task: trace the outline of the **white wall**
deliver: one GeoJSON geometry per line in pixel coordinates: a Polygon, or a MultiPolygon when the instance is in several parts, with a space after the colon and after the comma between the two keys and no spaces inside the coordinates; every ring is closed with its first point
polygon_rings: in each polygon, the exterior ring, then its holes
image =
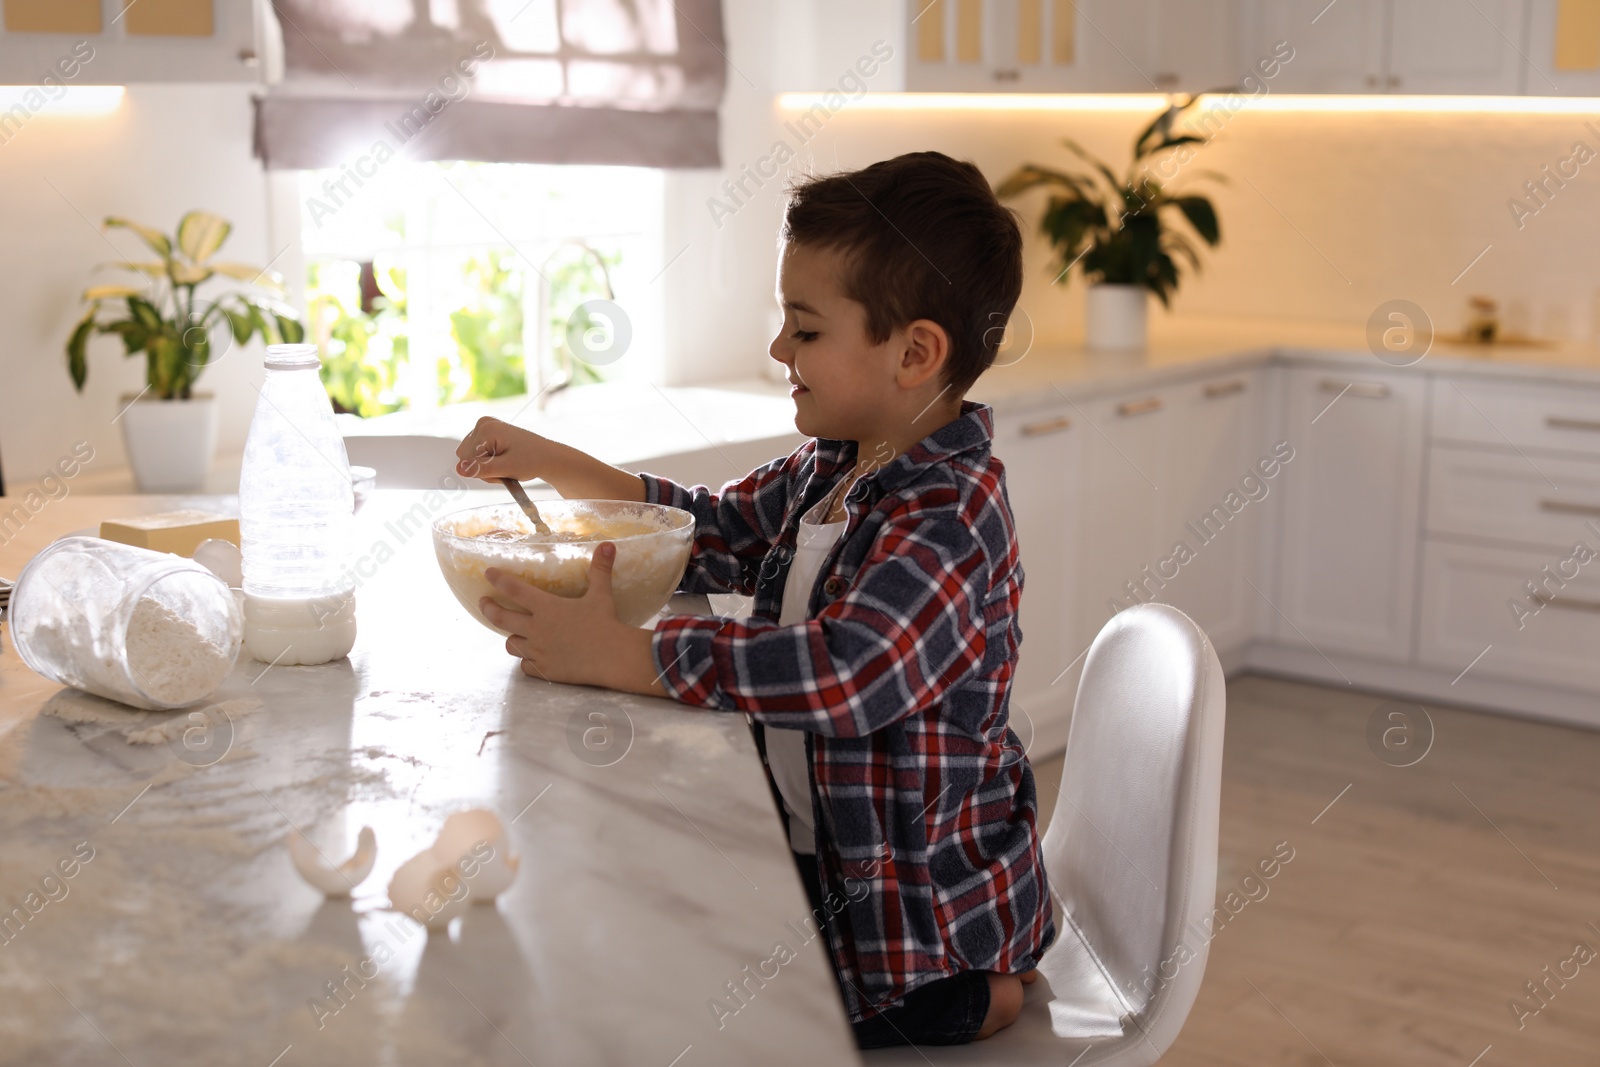
{"type": "MultiPolygon", "coordinates": [[[[91,344],[87,387],[80,397],[66,372],[64,343],[82,311],[78,295],[88,284],[125,280],[110,270],[91,274],[94,265],[112,260],[153,258],[139,240],[125,231],[100,232],[99,221],[116,214],[171,232],[184,211],[199,208],[223,215],[236,226],[221,255],[231,260],[264,265],[278,249],[269,249],[263,172],[251,157],[249,91],[237,86],[131,88],[116,113],[98,116],[41,113],[0,149],[0,427],[0,454],[8,483],[35,481],[79,440],[89,440],[96,452],[85,476],[125,465],[119,427],[111,422],[122,406],[118,397],[144,387],[143,358],[125,359],[116,338],[98,338],[91,344]]],[[[260,342],[244,351],[229,351],[200,378],[199,388],[215,392],[222,402],[221,449],[240,451],[262,373],[260,342]]]]}
{"type": "MultiPolygon", "coordinates": [[[[1223,171],[1229,185],[1192,184],[1212,195],[1222,220],[1224,242],[1184,284],[1174,303],[1174,315],[1263,316],[1362,322],[1385,300],[1403,296],[1422,305],[1442,332],[1463,326],[1468,294],[1497,297],[1512,326],[1551,336],[1588,340],[1600,330],[1600,158],[1586,165],[1538,214],[1517,224],[1507,202],[1583,142],[1600,154],[1600,105],[1589,115],[1533,115],[1280,112],[1244,105],[1188,168],[1223,171]],[[1491,250],[1463,277],[1457,277],[1487,245],[1491,250]]],[[[750,202],[718,228],[710,222],[703,200],[765,154],[785,131],[771,91],[828,87],[880,38],[902,51],[895,0],[814,0],[808,5],[739,0],[728,5],[732,64],[724,117],[724,175],[678,179],[671,213],[680,232],[667,246],[691,248],[673,271],[669,293],[678,381],[761,373],[765,366],[784,181],[795,174],[857,167],[907,151],[934,149],[974,161],[996,183],[1020,163],[1071,164],[1058,138],[1069,134],[1119,168],[1147,115],[1110,112],[888,112],[847,104],[807,143],[785,173],[760,185],[750,202]]],[[[1051,287],[1050,252],[1034,231],[1043,198],[1017,202],[1029,237],[1023,308],[1035,322],[1040,343],[1070,343],[1082,336],[1082,283],[1051,287]]],[[[904,83],[900,64],[893,61],[870,81],[873,90],[894,90],[904,83]]]]}
{"type": "MultiPolygon", "coordinates": [[[[1590,164],[1519,232],[1505,203],[1581,138],[1600,151],[1600,137],[1575,116],[1288,114],[1245,108],[1193,165],[1223,171],[1232,184],[1214,190],[1226,241],[1176,298],[1177,314],[1261,315],[1363,321],[1378,303],[1396,296],[1418,301],[1444,330],[1460,326],[1468,293],[1487,293],[1524,306],[1530,329],[1588,336],[1600,287],[1600,160],[1590,164]],[[1492,250],[1458,284],[1451,281],[1485,245],[1492,250]]],[[[122,359],[111,339],[96,342],[86,394],[73,393],[61,353],[92,264],[140,249],[125,233],[110,234],[116,254],[86,221],[117,213],[170,228],[188,208],[204,207],[236,222],[229,258],[265,263],[281,250],[273,232],[293,232],[293,218],[272,227],[265,178],[251,155],[248,92],[244,87],[133,87],[119,112],[103,117],[38,116],[0,152],[0,458],[12,482],[34,480],[79,438],[93,441],[97,468],[123,464],[116,397],[143,385],[139,365],[122,359]]],[[[773,93],[831,83],[881,38],[895,46],[895,0],[731,0],[725,5],[730,69],[723,119],[723,172],[678,172],[668,178],[664,258],[682,253],[661,277],[669,381],[679,384],[764,373],[772,324],[775,246],[784,181],[794,173],[859,166],[900,152],[930,148],[973,159],[995,181],[1020,162],[1067,163],[1057,138],[1068,132],[1096,151],[1120,160],[1143,117],[1116,113],[884,113],[847,105],[804,147],[785,173],[763,181],[746,204],[716,226],[706,202],[786,135],[773,93]]],[[[1081,332],[1081,287],[1050,288],[1046,249],[1032,233],[1039,203],[1028,201],[1028,281],[1023,300],[1043,343],[1069,341],[1081,332]]],[[[260,374],[258,342],[246,353],[230,353],[201,380],[224,401],[222,452],[241,449],[260,374]]],[[[874,90],[901,84],[897,62],[870,80],[874,90]]],[[[277,264],[291,274],[299,260],[291,249],[277,264]]],[[[293,196],[279,196],[279,214],[293,213],[293,196]]]]}

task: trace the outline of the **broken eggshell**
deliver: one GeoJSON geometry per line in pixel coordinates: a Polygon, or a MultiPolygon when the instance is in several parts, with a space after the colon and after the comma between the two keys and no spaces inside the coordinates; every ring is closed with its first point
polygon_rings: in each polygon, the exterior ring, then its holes
{"type": "Polygon", "coordinates": [[[396,872],[388,888],[391,907],[430,927],[443,927],[474,903],[491,903],[515,878],[520,860],[510,856],[504,826],[492,811],[474,809],[449,815],[433,845],[406,862],[396,872]]]}
{"type": "Polygon", "coordinates": [[[341,864],[333,865],[299,830],[290,834],[288,842],[289,853],[296,869],[303,879],[329,897],[346,897],[371,873],[376,859],[376,847],[375,834],[371,827],[363,827],[359,834],[355,852],[341,864]]]}

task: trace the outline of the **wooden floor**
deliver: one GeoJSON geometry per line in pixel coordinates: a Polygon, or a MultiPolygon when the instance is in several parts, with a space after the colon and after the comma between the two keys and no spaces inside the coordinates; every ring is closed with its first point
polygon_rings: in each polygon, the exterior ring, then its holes
{"type": "MultiPolygon", "coordinates": [[[[1295,856],[1214,938],[1201,993],[1182,1033],[1162,1064],[1177,1067],[1252,1065],[1459,1067],[1600,1065],[1600,954],[1600,923],[1600,733],[1426,705],[1436,733],[1431,751],[1415,766],[1395,768],[1377,759],[1367,742],[1368,718],[1386,699],[1372,694],[1248,676],[1229,684],[1218,890],[1234,888],[1249,868],[1286,840],[1295,856]],[[1544,981],[1544,1007],[1518,1020],[1508,1002],[1540,1007],[1524,984],[1544,981]]],[[[1042,797],[1053,797],[1062,772],[1060,757],[1036,766],[1042,797]]]]}

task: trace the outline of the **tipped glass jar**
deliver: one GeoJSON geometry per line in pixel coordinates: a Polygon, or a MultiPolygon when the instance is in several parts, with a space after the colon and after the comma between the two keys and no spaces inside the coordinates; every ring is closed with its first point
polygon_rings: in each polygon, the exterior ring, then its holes
{"type": "Polygon", "coordinates": [[[15,648],[27,667],[51,680],[146,710],[168,710],[193,704],[215,693],[230,673],[240,648],[242,623],[239,607],[226,584],[201,565],[183,557],[89,537],[59,539],[40,552],[23,569],[12,595],[9,616],[15,648]]]}

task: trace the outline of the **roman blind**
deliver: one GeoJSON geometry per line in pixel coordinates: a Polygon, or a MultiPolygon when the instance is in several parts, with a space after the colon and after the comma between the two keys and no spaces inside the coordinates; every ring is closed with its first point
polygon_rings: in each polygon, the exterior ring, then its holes
{"type": "Polygon", "coordinates": [[[272,0],[282,33],[283,77],[255,101],[255,148],[269,169],[322,168],[375,159],[605,164],[674,168],[719,167],[718,110],[725,83],[725,46],[720,0],[272,0]]]}

